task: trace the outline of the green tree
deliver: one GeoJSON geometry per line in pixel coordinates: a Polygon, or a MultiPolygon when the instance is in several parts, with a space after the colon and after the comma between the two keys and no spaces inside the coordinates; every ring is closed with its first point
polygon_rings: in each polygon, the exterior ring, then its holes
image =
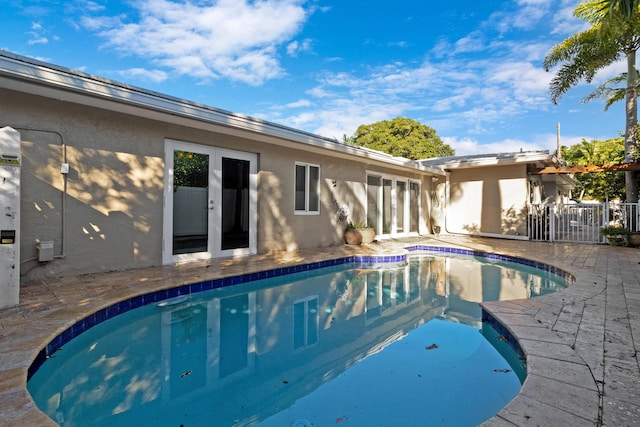
{"type": "Polygon", "coordinates": [[[409,118],[397,117],[390,121],[386,120],[366,125],[360,125],[352,137],[343,139],[351,143],[387,153],[391,155],[416,160],[435,157],[450,156],[455,154],[453,148],[443,142],[434,129],[409,118]]]}
{"type": "MultiPolygon", "coordinates": [[[[590,83],[598,71],[622,58],[627,59],[627,81],[625,91],[626,104],[625,113],[625,163],[636,162],[637,140],[637,98],[638,76],[636,69],[636,54],[640,41],[640,14],[637,0],[585,0],[578,5],[574,12],[575,16],[584,20],[591,25],[589,28],[568,38],[554,47],[544,60],[544,65],[547,72],[556,65],[561,64],[550,84],[550,93],[552,102],[557,103],[566,92],[583,80],[590,83]]],[[[638,185],[635,173],[627,171],[625,177],[627,201],[634,202],[638,201],[638,185]]]]}
{"type": "MultiPolygon", "coordinates": [[[[583,139],[581,143],[566,147],[562,147],[562,156],[569,166],[579,166],[594,165],[601,166],[609,164],[618,164],[624,162],[624,140],[622,136],[604,141],[595,140],[589,141],[583,139]]],[[[580,182],[574,190],[582,194],[581,198],[603,201],[607,199],[619,198],[624,199],[625,193],[625,187],[624,172],[604,172],[602,173],[593,173],[577,174],[576,179],[580,182]]]]}
{"type": "Polygon", "coordinates": [[[207,155],[203,154],[181,151],[175,151],[174,156],[174,186],[197,187],[203,188],[208,186],[208,179],[209,159],[207,155]]]}

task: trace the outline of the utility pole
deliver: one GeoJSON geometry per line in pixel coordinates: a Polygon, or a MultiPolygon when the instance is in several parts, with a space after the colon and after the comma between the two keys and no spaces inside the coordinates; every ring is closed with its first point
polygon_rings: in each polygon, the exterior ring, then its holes
{"type": "Polygon", "coordinates": [[[561,144],[560,141],[560,122],[558,122],[557,125],[557,151],[556,156],[560,162],[561,160],[562,162],[561,144]]]}

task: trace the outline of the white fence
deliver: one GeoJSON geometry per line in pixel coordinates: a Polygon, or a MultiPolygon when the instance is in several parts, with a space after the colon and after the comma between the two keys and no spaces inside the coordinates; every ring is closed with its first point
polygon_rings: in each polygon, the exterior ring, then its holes
{"type": "Polygon", "coordinates": [[[634,232],[640,231],[640,211],[638,203],[612,203],[586,204],[533,204],[529,206],[528,223],[528,235],[531,240],[557,242],[600,243],[606,243],[606,239],[600,232],[602,227],[611,224],[619,224],[634,232]]]}

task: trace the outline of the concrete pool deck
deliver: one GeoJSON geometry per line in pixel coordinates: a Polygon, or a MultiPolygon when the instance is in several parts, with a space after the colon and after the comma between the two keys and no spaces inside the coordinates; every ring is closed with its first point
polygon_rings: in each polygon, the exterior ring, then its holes
{"type": "Polygon", "coordinates": [[[402,253],[404,246],[421,245],[457,247],[526,258],[561,268],[575,275],[576,283],[566,290],[527,300],[484,303],[484,308],[517,338],[527,356],[528,376],[519,395],[496,416],[485,422],[482,426],[640,426],[640,367],[638,357],[640,342],[640,249],[613,246],[549,243],[452,236],[392,240],[356,247],[346,245],[274,255],[263,255],[233,259],[222,259],[176,266],[158,267],[33,282],[22,285],[20,306],[0,310],[0,426],[52,426],[56,425],[36,407],[26,389],[27,369],[40,350],[57,335],[77,321],[100,309],[127,298],[183,284],[354,255],[394,255],[402,253]]]}

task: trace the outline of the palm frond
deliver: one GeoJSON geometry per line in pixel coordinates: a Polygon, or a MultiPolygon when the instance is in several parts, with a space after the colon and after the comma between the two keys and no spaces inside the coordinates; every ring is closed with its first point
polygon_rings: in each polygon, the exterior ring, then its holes
{"type": "Polygon", "coordinates": [[[598,71],[614,62],[622,55],[618,46],[601,38],[595,28],[575,34],[554,47],[544,60],[544,67],[548,72],[555,66],[560,65],[550,84],[550,94],[551,100],[555,105],[567,91],[582,81],[590,82],[598,71]]]}
{"type": "MultiPolygon", "coordinates": [[[[597,99],[605,101],[604,111],[607,111],[615,103],[624,100],[626,96],[626,91],[627,73],[620,73],[622,74],[609,79],[594,89],[592,92],[582,99],[583,104],[597,99]]],[[[640,89],[640,84],[636,87],[640,89]]]]}

